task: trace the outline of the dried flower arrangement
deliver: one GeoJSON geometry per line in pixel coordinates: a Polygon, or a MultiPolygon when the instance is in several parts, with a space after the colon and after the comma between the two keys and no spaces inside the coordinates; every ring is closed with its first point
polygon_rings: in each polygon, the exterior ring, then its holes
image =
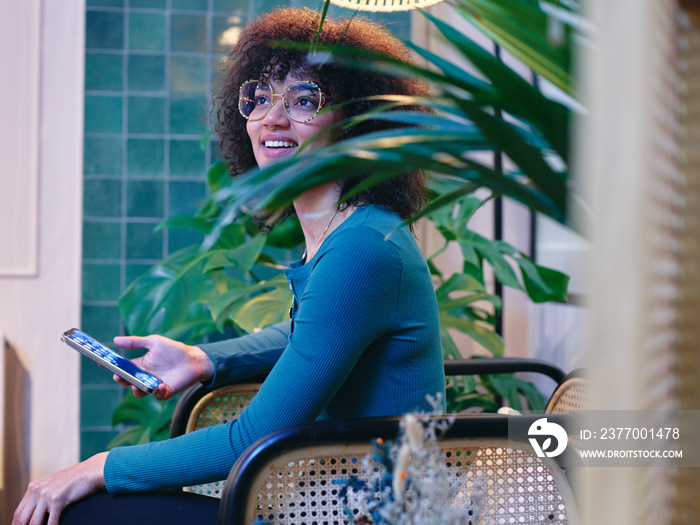
{"type": "Polygon", "coordinates": [[[374,455],[363,458],[362,475],[349,479],[341,494],[344,498],[346,513],[351,523],[361,525],[474,525],[480,522],[479,513],[484,491],[477,479],[473,479],[468,490],[468,499],[456,497],[457,493],[464,493],[466,489],[461,482],[452,479],[446,465],[445,455],[441,452],[438,442],[454,421],[454,416],[432,417],[441,414],[441,398],[429,399],[434,408],[434,414],[408,414],[401,420],[401,431],[397,442],[376,440],[374,455]],[[459,498],[462,505],[454,505],[459,498]]]}

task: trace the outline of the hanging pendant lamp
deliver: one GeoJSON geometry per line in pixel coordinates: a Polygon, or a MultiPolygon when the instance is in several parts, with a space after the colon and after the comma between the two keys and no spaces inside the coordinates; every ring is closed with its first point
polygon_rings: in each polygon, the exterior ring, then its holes
{"type": "Polygon", "coordinates": [[[437,4],[443,0],[330,0],[332,4],[351,9],[375,12],[381,12],[402,11],[418,7],[422,8],[437,4]]]}

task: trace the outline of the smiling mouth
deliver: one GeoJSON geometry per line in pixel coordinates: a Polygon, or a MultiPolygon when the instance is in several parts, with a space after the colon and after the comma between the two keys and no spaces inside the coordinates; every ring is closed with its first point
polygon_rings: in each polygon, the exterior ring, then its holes
{"type": "Polygon", "coordinates": [[[274,149],[281,148],[294,148],[298,146],[298,144],[294,142],[282,141],[265,141],[264,144],[265,147],[274,149]]]}

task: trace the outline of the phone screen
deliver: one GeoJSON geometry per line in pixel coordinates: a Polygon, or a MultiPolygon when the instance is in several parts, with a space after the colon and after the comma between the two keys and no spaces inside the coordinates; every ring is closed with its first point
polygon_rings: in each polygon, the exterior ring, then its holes
{"type": "Polygon", "coordinates": [[[145,371],[130,361],[106,346],[78,329],[71,329],[63,334],[62,340],[85,355],[91,358],[141,388],[151,393],[161,382],[161,380],[145,371]],[[135,383],[133,379],[137,380],[135,383]]]}

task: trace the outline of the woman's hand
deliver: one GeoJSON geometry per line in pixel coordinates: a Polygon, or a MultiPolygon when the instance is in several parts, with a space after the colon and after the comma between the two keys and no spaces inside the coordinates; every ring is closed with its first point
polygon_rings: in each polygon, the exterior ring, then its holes
{"type": "MultiPolygon", "coordinates": [[[[148,352],[143,356],[132,361],[145,370],[161,379],[163,383],[159,385],[154,394],[157,399],[164,400],[169,398],[196,383],[210,380],[214,373],[214,367],[212,362],[206,354],[199,348],[156,335],[151,335],[146,337],[128,336],[114,337],[114,344],[123,349],[147,348],[148,352]]],[[[143,397],[147,394],[115,374],[114,380],[124,386],[131,386],[136,398],[143,397]]]]}
{"type": "Polygon", "coordinates": [[[58,525],[60,514],[69,504],[84,498],[105,487],[103,470],[108,452],[104,452],[96,455],[83,462],[37,480],[30,483],[24,496],[14,514],[12,525],[41,525],[44,521],[44,517],[48,513],[48,525],[58,525]]]}

